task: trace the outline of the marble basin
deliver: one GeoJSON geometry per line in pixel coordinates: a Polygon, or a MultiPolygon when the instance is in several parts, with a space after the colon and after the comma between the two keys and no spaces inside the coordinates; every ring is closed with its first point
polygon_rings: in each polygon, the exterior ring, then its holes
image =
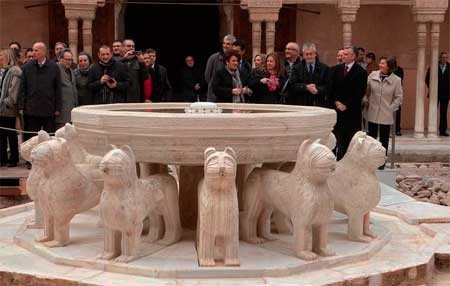
{"type": "Polygon", "coordinates": [[[279,105],[239,104],[218,104],[224,113],[201,114],[187,113],[183,112],[189,103],[147,103],[145,104],[121,104],[84,106],[73,109],[72,114],[72,120],[80,135],[81,142],[89,152],[99,155],[104,155],[109,148],[109,144],[119,145],[130,145],[134,151],[138,162],[184,165],[203,165],[204,159],[204,150],[208,147],[223,149],[227,146],[232,147],[237,153],[238,164],[246,164],[266,162],[278,162],[295,160],[298,149],[302,141],[308,138],[327,138],[336,121],[336,114],[333,110],[315,107],[279,105]]]}

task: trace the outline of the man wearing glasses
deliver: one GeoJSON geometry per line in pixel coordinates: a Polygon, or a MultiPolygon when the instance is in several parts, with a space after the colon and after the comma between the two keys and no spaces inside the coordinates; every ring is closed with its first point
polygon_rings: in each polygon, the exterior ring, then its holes
{"type": "Polygon", "coordinates": [[[78,105],[78,99],[76,83],[76,78],[74,72],[71,68],[73,61],[73,55],[70,49],[62,49],[58,65],[60,69],[61,77],[61,83],[62,105],[61,112],[60,116],[55,118],[56,128],[57,129],[64,126],[67,123],[71,123],[71,110],[78,105]]]}
{"type": "Polygon", "coordinates": [[[283,89],[283,93],[287,93],[287,99],[285,99],[285,102],[293,105],[298,104],[296,101],[295,91],[293,87],[292,80],[292,74],[295,68],[296,69],[302,68],[301,67],[300,48],[298,44],[294,42],[290,42],[286,44],[285,53],[285,59],[284,63],[286,74],[288,78],[286,85],[283,89]]]}

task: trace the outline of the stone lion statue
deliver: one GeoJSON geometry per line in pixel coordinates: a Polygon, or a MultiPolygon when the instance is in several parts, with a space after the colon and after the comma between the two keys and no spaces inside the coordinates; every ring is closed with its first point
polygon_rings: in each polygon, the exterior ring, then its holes
{"type": "MultiPolygon", "coordinates": [[[[42,209],[39,203],[39,190],[43,189],[43,185],[46,180],[43,175],[42,169],[36,168],[32,168],[27,179],[26,188],[27,186],[27,193],[30,199],[34,201],[34,208],[35,214],[34,223],[27,226],[30,228],[43,228],[44,225],[43,220],[42,209]]],[[[26,161],[31,162],[31,152],[38,144],[52,139],[46,131],[40,130],[37,135],[20,144],[20,152],[22,156],[26,161]]]]}
{"type": "Polygon", "coordinates": [[[224,259],[225,266],[239,265],[239,214],[236,181],[236,174],[237,166],[235,153],[229,146],[222,152],[216,151],[216,148],[207,148],[204,153],[205,160],[204,169],[204,179],[199,182],[198,191],[198,211],[197,234],[197,251],[200,266],[215,266],[215,259],[217,259],[216,247],[223,247],[224,259]]]}
{"type": "Polygon", "coordinates": [[[375,173],[378,167],[384,164],[386,151],[379,141],[367,135],[363,132],[359,131],[353,136],[347,152],[343,158],[337,164],[336,172],[328,179],[328,184],[333,196],[335,210],[348,215],[348,238],[353,241],[367,242],[376,236],[369,231],[370,211],[379,203],[381,196],[381,190],[380,185],[375,173]]]}
{"type": "Polygon", "coordinates": [[[241,236],[243,240],[252,243],[261,243],[267,240],[272,240],[270,219],[273,211],[277,210],[290,219],[293,225],[294,245],[295,252],[298,257],[305,260],[314,260],[318,255],[331,257],[334,253],[327,244],[328,226],[333,209],[333,201],[327,183],[327,179],[334,170],[336,163],[335,156],[328,148],[317,141],[313,142],[308,139],[301,144],[294,169],[289,173],[276,170],[257,168],[249,175],[244,188],[243,201],[243,211],[240,217],[241,236]],[[312,251],[308,248],[307,237],[312,228],[312,251]]]}
{"type": "Polygon", "coordinates": [[[67,142],[69,148],[71,152],[72,161],[76,164],[88,164],[92,167],[98,169],[101,161],[103,157],[89,154],[79,140],[79,136],[76,130],[75,126],[67,122],[63,127],[59,128],[55,133],[55,137],[60,138],[64,138],[67,142]]]}
{"type": "Polygon", "coordinates": [[[180,239],[182,230],[179,216],[177,183],[173,177],[168,174],[157,174],[138,180],[134,153],[128,145],[109,151],[101,161],[100,166],[104,179],[104,188],[100,204],[100,214],[105,228],[104,251],[98,258],[108,260],[115,258],[115,261],[126,263],[138,257],[138,246],[140,242],[144,218],[150,217],[150,234],[145,239],[151,242],[160,239],[159,235],[165,230],[164,235],[160,243],[167,245],[175,243],[180,239]],[[164,222],[162,231],[159,224],[160,216],[164,222]],[[121,241],[116,241],[121,238],[121,241]]]}
{"type": "Polygon", "coordinates": [[[42,142],[32,149],[31,156],[33,167],[37,172],[41,172],[43,180],[40,184],[39,197],[39,203],[42,208],[44,220],[44,235],[39,241],[50,247],[66,246],[69,242],[69,228],[71,220],[75,215],[90,209],[99,203],[102,188],[95,181],[96,175],[88,168],[73,164],[70,154],[70,150],[65,139],[61,138],[55,138],[55,139],[42,142]]]}

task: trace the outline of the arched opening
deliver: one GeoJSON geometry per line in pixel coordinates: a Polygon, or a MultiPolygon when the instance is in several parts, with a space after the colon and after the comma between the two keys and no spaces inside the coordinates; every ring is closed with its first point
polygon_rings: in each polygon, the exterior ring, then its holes
{"type": "MultiPolygon", "coordinates": [[[[203,69],[206,64],[208,57],[219,49],[220,45],[219,34],[220,26],[219,7],[216,5],[174,5],[175,1],[160,1],[158,2],[169,2],[166,4],[160,4],[156,5],[143,3],[127,4],[125,12],[125,38],[131,38],[135,40],[136,50],[144,50],[148,48],[153,48],[157,50],[158,54],[157,61],[168,69],[169,79],[173,82],[184,61],[184,57],[189,54],[193,54],[197,62],[203,69]]],[[[203,1],[196,0],[195,3],[201,2],[210,3],[217,3],[215,0],[203,1]]],[[[183,3],[195,1],[183,1],[183,3]]]]}

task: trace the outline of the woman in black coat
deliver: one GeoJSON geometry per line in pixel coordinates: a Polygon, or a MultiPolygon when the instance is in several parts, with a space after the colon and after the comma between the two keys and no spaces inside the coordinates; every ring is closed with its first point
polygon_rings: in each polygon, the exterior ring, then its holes
{"type": "Polygon", "coordinates": [[[250,91],[248,87],[244,87],[241,80],[239,72],[239,68],[240,56],[237,52],[232,51],[224,55],[225,66],[216,72],[213,78],[212,87],[215,94],[217,98],[217,102],[232,103],[242,103],[247,101],[246,97],[250,91]]]}
{"type": "Polygon", "coordinates": [[[287,78],[285,74],[284,67],[278,55],[274,53],[267,54],[263,72],[253,73],[251,78],[249,82],[249,88],[253,91],[252,102],[263,104],[278,104],[284,102],[282,92],[286,90],[286,84],[287,78]]]}

